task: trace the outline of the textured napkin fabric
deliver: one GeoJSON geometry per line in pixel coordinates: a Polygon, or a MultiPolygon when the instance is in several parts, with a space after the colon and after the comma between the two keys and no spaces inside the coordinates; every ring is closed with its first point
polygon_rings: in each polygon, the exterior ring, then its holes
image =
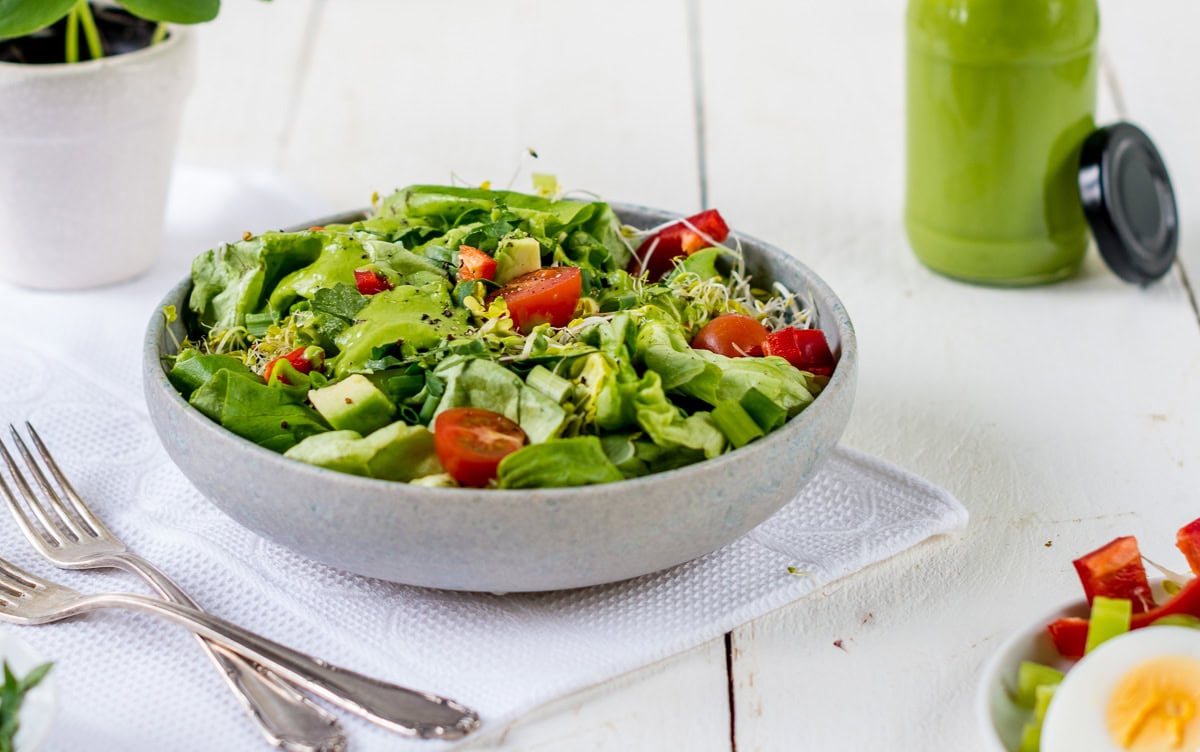
{"type": "MultiPolygon", "coordinates": [[[[879,460],[841,448],[796,499],[749,535],[721,550],[675,569],[613,585],[554,593],[499,596],[428,590],[359,577],[316,563],[256,536],[225,517],[190,485],[164,453],[142,406],[139,362],[142,333],[161,295],[184,273],[198,234],[220,237],[269,227],[236,221],[266,215],[283,225],[321,213],[264,182],[185,172],[176,182],[173,205],[189,209],[172,215],[173,249],[151,276],[126,285],[83,293],[45,294],[0,287],[0,427],[32,420],[81,494],[129,547],[159,565],[208,610],[305,652],[397,683],[450,696],[479,710],[490,732],[540,704],[687,649],[933,535],[964,527],[967,511],[944,491],[879,460]]],[[[56,625],[23,628],[4,625],[53,661],[59,703],[49,749],[194,750],[267,748],[196,645],[182,629],[150,617],[111,611],[56,625]]],[[[0,557],[83,591],[148,590],[126,574],[58,571],[37,556],[4,514],[0,512],[0,557]]],[[[342,714],[354,750],[447,749],[448,744],[411,741],[342,714]]]]}

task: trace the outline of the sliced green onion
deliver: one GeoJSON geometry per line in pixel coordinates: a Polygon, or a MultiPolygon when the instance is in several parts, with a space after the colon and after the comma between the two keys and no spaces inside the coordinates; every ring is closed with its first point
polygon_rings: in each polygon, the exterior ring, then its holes
{"type": "Polygon", "coordinates": [[[387,377],[384,381],[385,391],[389,397],[395,401],[402,401],[416,395],[425,385],[426,380],[424,374],[404,374],[387,377]]]}
{"type": "Polygon", "coordinates": [[[1128,632],[1131,624],[1132,604],[1129,599],[1118,599],[1096,596],[1093,601],[1085,648],[1085,655],[1107,640],[1128,632]]]}
{"type": "Polygon", "coordinates": [[[730,400],[719,401],[712,411],[711,415],[718,428],[734,448],[739,448],[764,435],[763,431],[749,413],[737,402],[730,400]]]}
{"type": "Polygon", "coordinates": [[[269,312],[262,313],[249,313],[245,315],[245,325],[248,334],[255,337],[263,337],[271,326],[277,323],[273,315],[269,312]]]}
{"type": "Polygon", "coordinates": [[[1023,661],[1020,665],[1018,672],[1016,703],[1022,708],[1035,708],[1038,688],[1045,686],[1055,686],[1062,682],[1064,673],[1048,666],[1029,661],[1023,661]]]}
{"type": "Polygon", "coordinates": [[[570,381],[559,376],[541,365],[536,365],[529,373],[526,379],[526,384],[548,396],[556,402],[561,403],[574,387],[570,381]]]}
{"type": "Polygon", "coordinates": [[[786,422],[787,416],[786,410],[778,405],[759,390],[752,387],[742,397],[739,404],[744,410],[764,432],[770,432],[781,426],[786,422]]]}

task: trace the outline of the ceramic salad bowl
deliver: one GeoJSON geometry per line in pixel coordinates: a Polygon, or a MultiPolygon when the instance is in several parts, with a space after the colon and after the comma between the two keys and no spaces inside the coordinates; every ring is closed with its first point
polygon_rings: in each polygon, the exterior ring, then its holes
{"type": "MultiPolygon", "coordinates": [[[[166,323],[160,307],[172,305],[183,311],[191,286],[190,276],[177,284],[154,311],[144,344],[144,388],[151,418],[170,457],[203,494],[238,523],[307,557],[363,575],[420,586],[495,592],[541,591],[595,585],[648,574],[697,558],[732,542],[780,509],[811,479],[842,434],[851,413],[857,370],[857,349],[852,324],[840,300],[822,279],[782,249],[734,232],[744,251],[746,268],[760,286],[774,280],[810,298],[838,363],[829,383],[812,404],[778,430],[735,451],[679,469],[603,485],[527,490],[428,488],[349,475],[295,461],[232,434],[190,406],[167,379],[164,361],[184,335],[182,322],[166,323]]],[[[614,203],[622,222],[648,228],[676,217],[661,211],[614,203]]],[[[302,225],[351,222],[364,216],[360,211],[302,225]]]]}

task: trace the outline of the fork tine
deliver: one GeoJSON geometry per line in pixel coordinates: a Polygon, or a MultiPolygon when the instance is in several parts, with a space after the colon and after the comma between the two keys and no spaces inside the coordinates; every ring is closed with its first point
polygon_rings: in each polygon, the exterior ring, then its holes
{"type": "Polygon", "coordinates": [[[44,463],[54,477],[76,513],[93,534],[112,537],[105,526],[96,516],[75,490],[56,462],[38,433],[30,422],[26,421],[25,426],[44,463]]]}
{"type": "Polygon", "coordinates": [[[27,594],[34,590],[47,588],[47,582],[0,558],[0,580],[0,584],[10,587],[18,591],[18,594],[27,594]]]}
{"type": "MultiPolygon", "coordinates": [[[[80,522],[62,502],[57,492],[49,482],[39,465],[15,427],[10,424],[10,433],[27,466],[61,524],[61,529],[77,540],[81,540],[86,536],[92,532],[81,525],[80,522]]],[[[29,501],[31,505],[41,506],[31,494],[29,501]]]]}
{"type": "Polygon", "coordinates": [[[43,528],[39,533],[42,539],[55,546],[61,545],[63,532],[55,526],[38,500],[13,457],[9,452],[3,441],[0,441],[0,455],[7,467],[16,486],[43,528]]]}
{"type": "MultiPolygon", "coordinates": [[[[2,474],[0,474],[0,494],[26,537],[33,545],[41,550],[46,554],[49,544],[45,536],[30,519],[28,515],[5,480],[2,474]]],[[[12,459],[0,442],[0,450],[11,473],[12,471],[12,459]]]]}

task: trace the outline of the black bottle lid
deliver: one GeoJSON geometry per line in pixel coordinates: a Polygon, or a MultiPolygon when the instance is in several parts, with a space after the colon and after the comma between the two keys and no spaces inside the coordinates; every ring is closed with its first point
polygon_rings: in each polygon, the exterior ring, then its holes
{"type": "Polygon", "coordinates": [[[1096,130],[1084,142],[1080,155],[1079,188],[1083,208],[1099,250],[1109,267],[1119,276],[1127,281],[1144,285],[1163,276],[1175,260],[1178,243],[1178,219],[1176,202],[1166,167],[1155,145],[1141,129],[1127,122],[1120,122],[1096,130]]]}

